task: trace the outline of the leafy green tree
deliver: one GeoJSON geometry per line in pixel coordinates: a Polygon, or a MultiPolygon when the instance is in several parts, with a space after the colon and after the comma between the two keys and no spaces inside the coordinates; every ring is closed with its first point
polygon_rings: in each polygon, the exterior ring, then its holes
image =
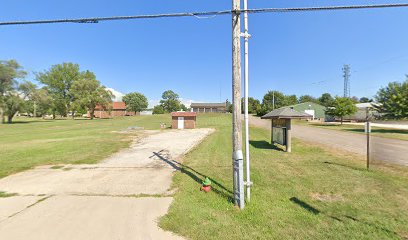
{"type": "Polygon", "coordinates": [[[330,93],[323,93],[318,99],[318,103],[326,107],[329,107],[333,105],[334,99],[331,95],[330,93]]]}
{"type": "Polygon", "coordinates": [[[179,99],[179,95],[172,91],[172,90],[168,90],[162,93],[162,101],[161,99],[160,104],[164,110],[164,111],[169,113],[170,112],[179,111],[181,108],[180,104],[181,104],[180,100],[179,99]]]}
{"type": "Polygon", "coordinates": [[[374,101],[372,100],[374,99],[370,99],[366,97],[363,97],[359,99],[360,104],[361,103],[366,103],[374,101]]]}
{"type": "Polygon", "coordinates": [[[20,97],[18,92],[13,91],[9,91],[6,95],[5,106],[5,115],[7,115],[7,122],[11,124],[14,117],[16,114],[17,113],[24,110],[25,105],[25,101],[20,97]]]}
{"type": "Polygon", "coordinates": [[[261,116],[273,110],[273,109],[277,109],[286,106],[297,104],[297,99],[296,95],[285,95],[281,92],[277,91],[268,91],[264,96],[260,107],[258,106],[256,111],[258,116],[261,116]]]}
{"type": "Polygon", "coordinates": [[[72,85],[69,91],[72,95],[74,100],[72,104],[74,109],[78,112],[83,113],[89,110],[90,118],[93,119],[96,106],[100,106],[106,109],[112,101],[113,94],[109,91],[105,89],[96,78],[96,77],[91,71],[87,71],[80,75],[82,75],[80,79],[75,81],[72,85]]]}
{"type": "Polygon", "coordinates": [[[158,106],[154,106],[153,110],[153,114],[164,114],[165,112],[164,108],[160,105],[156,105],[158,106]]]}
{"type": "Polygon", "coordinates": [[[300,102],[298,103],[302,103],[311,102],[316,103],[319,101],[316,98],[310,95],[303,95],[301,96],[300,96],[298,101],[300,102]]]}
{"type": "Polygon", "coordinates": [[[233,105],[229,101],[227,98],[226,103],[226,110],[228,113],[232,113],[233,111],[233,105]]]}
{"type": "Polygon", "coordinates": [[[72,86],[75,82],[79,80],[85,75],[90,73],[85,72],[81,72],[78,64],[70,63],[63,63],[52,66],[49,70],[36,74],[37,80],[46,86],[53,99],[54,110],[61,115],[65,117],[67,116],[69,111],[73,112],[72,105],[74,101],[74,93],[70,91],[72,86]]]}
{"type": "Polygon", "coordinates": [[[393,82],[389,83],[387,87],[384,87],[380,89],[375,97],[377,104],[378,102],[377,110],[381,113],[384,118],[395,119],[399,119],[408,118],[408,75],[407,80],[401,83],[399,82],[393,82]]]}
{"type": "Polygon", "coordinates": [[[357,112],[358,110],[353,100],[347,97],[336,97],[334,100],[333,105],[332,107],[328,107],[326,110],[326,114],[330,115],[331,116],[340,117],[341,121],[341,124],[343,124],[343,120],[344,116],[351,115],[357,112]]]}
{"type": "Polygon", "coordinates": [[[180,104],[180,109],[183,111],[188,111],[188,109],[184,104],[180,104]]]}
{"type": "MultiPolygon", "coordinates": [[[[257,112],[258,106],[261,106],[260,101],[252,97],[249,97],[248,100],[248,112],[249,114],[253,114],[257,112]]],[[[242,97],[241,104],[241,108],[243,114],[245,110],[244,106],[245,102],[244,103],[245,99],[243,98],[242,97]]]]}
{"type": "Polygon", "coordinates": [[[148,99],[142,94],[137,92],[133,92],[128,94],[123,97],[123,100],[126,104],[127,111],[140,112],[148,108],[148,99]]]}
{"type": "Polygon", "coordinates": [[[12,96],[7,93],[16,89],[17,81],[17,79],[25,78],[26,74],[26,73],[18,63],[14,60],[10,60],[6,61],[0,61],[0,121],[1,123],[5,123],[5,117],[4,119],[7,98],[12,96]]]}
{"type": "Polygon", "coordinates": [[[298,103],[298,100],[296,95],[286,95],[284,98],[284,99],[283,103],[281,107],[287,106],[294,105],[298,103]]]}
{"type": "Polygon", "coordinates": [[[32,97],[32,101],[36,104],[32,106],[36,108],[35,110],[33,109],[34,116],[40,116],[44,118],[45,115],[51,110],[52,106],[52,99],[47,90],[48,89],[43,88],[39,89],[36,89],[32,97]]]}

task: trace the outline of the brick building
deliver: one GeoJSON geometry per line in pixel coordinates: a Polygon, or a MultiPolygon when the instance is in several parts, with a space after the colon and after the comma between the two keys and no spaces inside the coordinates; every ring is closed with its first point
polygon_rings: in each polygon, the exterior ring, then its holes
{"type": "Polygon", "coordinates": [[[172,128],[175,129],[194,129],[196,126],[196,119],[197,113],[193,112],[173,112],[171,113],[172,119],[172,128]]]}
{"type": "MultiPolygon", "coordinates": [[[[133,116],[141,114],[137,112],[130,112],[126,110],[126,104],[123,102],[112,102],[110,106],[106,108],[100,107],[102,106],[97,106],[94,113],[94,117],[99,118],[108,118],[126,116],[133,116]]],[[[88,111],[88,117],[90,117],[90,113],[88,111]]]]}
{"type": "Polygon", "coordinates": [[[191,103],[191,110],[192,112],[203,113],[226,113],[227,111],[226,103],[225,102],[223,103],[191,103]]]}

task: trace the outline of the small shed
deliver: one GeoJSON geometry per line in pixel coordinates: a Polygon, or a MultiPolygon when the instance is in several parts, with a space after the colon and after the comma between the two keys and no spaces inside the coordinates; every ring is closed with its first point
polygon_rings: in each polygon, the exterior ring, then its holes
{"type": "Polygon", "coordinates": [[[175,129],[194,129],[196,125],[196,121],[197,113],[195,112],[173,112],[171,113],[172,119],[172,128],[175,129]]]}
{"type": "Polygon", "coordinates": [[[271,144],[277,143],[281,145],[286,146],[286,152],[291,152],[291,119],[310,119],[314,117],[309,114],[296,111],[293,109],[284,107],[274,110],[260,118],[265,119],[271,119],[271,144]]]}

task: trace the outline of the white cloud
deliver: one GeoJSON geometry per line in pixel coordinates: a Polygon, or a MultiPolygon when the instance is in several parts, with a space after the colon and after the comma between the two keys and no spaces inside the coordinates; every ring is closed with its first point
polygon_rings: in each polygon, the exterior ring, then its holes
{"type": "Polygon", "coordinates": [[[114,96],[113,101],[116,102],[121,102],[123,97],[125,94],[122,93],[112,88],[107,88],[105,89],[111,91],[114,96]]]}

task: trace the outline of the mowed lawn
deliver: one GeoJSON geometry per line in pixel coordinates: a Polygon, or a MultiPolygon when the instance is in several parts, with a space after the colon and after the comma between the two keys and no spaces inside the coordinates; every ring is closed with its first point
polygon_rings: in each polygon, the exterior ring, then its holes
{"type": "MultiPolygon", "coordinates": [[[[317,127],[334,130],[349,132],[354,133],[365,134],[365,127],[361,125],[344,124],[342,125],[338,124],[322,123],[308,123],[305,121],[296,121],[295,124],[298,124],[312,126],[317,127]]],[[[408,130],[401,129],[397,129],[378,127],[372,127],[372,131],[370,135],[379,137],[395,139],[408,141],[408,130]]]]}
{"type": "Polygon", "coordinates": [[[157,116],[146,116],[126,117],[111,119],[99,119],[91,120],[87,119],[69,120],[47,120],[23,118],[17,118],[14,124],[8,124],[0,125],[0,178],[4,177],[8,175],[40,165],[55,164],[66,164],[95,163],[124,147],[127,147],[131,141],[131,136],[137,134],[137,131],[129,134],[118,133],[118,131],[123,131],[132,126],[142,126],[148,129],[160,129],[160,123],[165,122],[169,127],[170,119],[170,115],[161,115],[157,116]]]}
{"type": "Polygon", "coordinates": [[[161,219],[159,226],[191,239],[345,239],[408,239],[408,169],[403,167],[384,166],[374,165],[372,171],[366,171],[364,160],[348,154],[328,152],[319,147],[305,144],[297,140],[293,141],[293,150],[290,154],[271,148],[268,142],[270,135],[268,131],[257,128],[251,128],[252,180],[253,184],[251,201],[242,212],[232,205],[231,120],[229,115],[200,115],[199,120],[199,127],[215,127],[217,131],[181,160],[183,169],[174,176],[173,187],[178,189],[175,199],[166,216],[161,219]],[[207,194],[199,190],[205,176],[210,177],[213,182],[213,190],[207,194]]]}

